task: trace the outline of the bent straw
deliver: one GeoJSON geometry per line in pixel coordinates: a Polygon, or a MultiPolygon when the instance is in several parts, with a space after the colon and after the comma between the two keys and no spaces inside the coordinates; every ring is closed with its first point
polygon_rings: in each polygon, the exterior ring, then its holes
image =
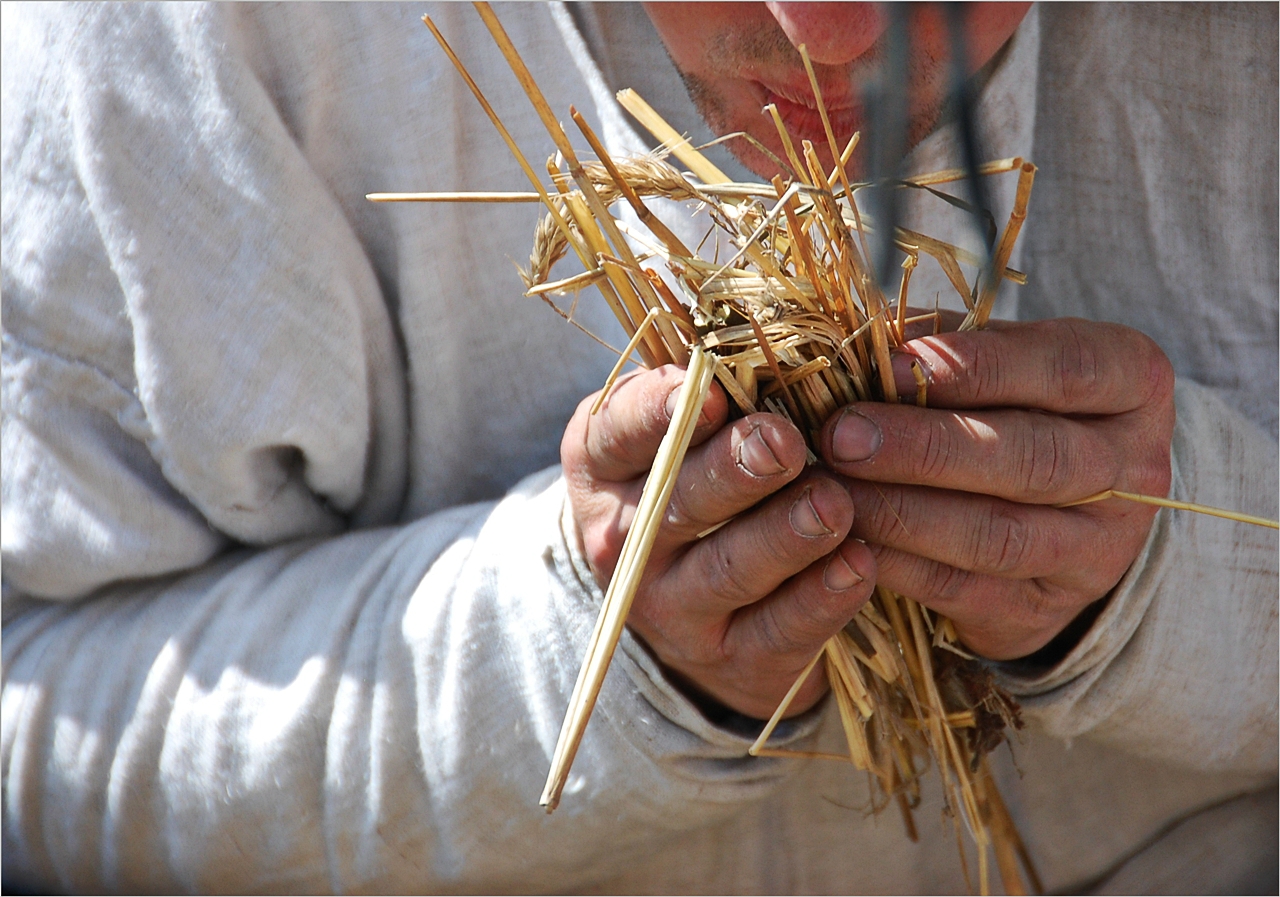
{"type": "Polygon", "coordinates": [[[1114,498],[1155,506],[1189,511],[1273,529],[1280,529],[1280,521],[1241,513],[1194,503],[1109,489],[1081,499],[1056,505],[1055,508],[1069,508],[1114,498]]]}
{"type": "MultiPolygon", "coordinates": [[[[1037,167],[1033,164],[1024,161],[1020,169],[1013,210],[995,251],[990,268],[990,272],[1001,272],[1006,268],[1027,213],[1027,208],[1037,167]]],[[[997,291],[1002,278],[997,276],[990,276],[984,279],[981,292],[974,306],[969,312],[959,329],[963,331],[980,329],[986,325],[995,301],[997,291]]]]}

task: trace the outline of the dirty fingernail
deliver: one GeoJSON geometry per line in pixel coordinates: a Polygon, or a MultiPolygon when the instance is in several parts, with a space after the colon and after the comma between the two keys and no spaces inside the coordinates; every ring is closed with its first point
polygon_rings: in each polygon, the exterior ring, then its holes
{"type": "Polygon", "coordinates": [[[779,460],[763,434],[760,427],[755,427],[738,446],[737,455],[738,463],[749,473],[757,477],[772,476],[788,469],[779,460]]]}
{"type": "Polygon", "coordinates": [[[805,489],[798,500],[794,504],[789,516],[793,531],[802,536],[810,538],[829,536],[833,533],[822,521],[812,501],[811,489],[805,489]]]}
{"type": "Polygon", "coordinates": [[[842,591],[852,588],[864,581],[864,577],[857,573],[844,559],[841,554],[836,552],[827,563],[823,576],[824,585],[831,591],[842,591]]]}
{"type": "Polygon", "coordinates": [[[878,451],[882,442],[882,435],[878,426],[868,418],[851,409],[846,409],[838,421],[832,436],[832,453],[836,462],[857,462],[869,459],[878,451]]]}
{"type": "Polygon", "coordinates": [[[915,403],[920,391],[920,382],[917,378],[917,374],[924,378],[926,387],[929,379],[929,370],[917,356],[903,352],[892,355],[891,363],[895,386],[901,403],[915,403]]]}

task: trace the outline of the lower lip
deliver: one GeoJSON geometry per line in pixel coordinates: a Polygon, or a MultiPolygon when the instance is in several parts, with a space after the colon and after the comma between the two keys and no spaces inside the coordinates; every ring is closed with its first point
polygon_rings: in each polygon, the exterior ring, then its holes
{"type": "MultiPolygon", "coordinates": [[[[766,102],[775,105],[784,124],[794,140],[808,140],[818,146],[826,145],[827,139],[821,116],[817,109],[812,107],[789,100],[774,93],[766,88],[766,102]]],[[[855,106],[840,108],[827,108],[828,117],[838,141],[842,135],[851,135],[859,123],[860,109],[855,106]]]]}

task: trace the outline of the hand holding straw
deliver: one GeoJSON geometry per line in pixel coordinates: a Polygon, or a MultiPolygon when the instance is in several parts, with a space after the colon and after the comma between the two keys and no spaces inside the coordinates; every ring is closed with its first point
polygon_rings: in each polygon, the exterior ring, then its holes
{"type": "MultiPolygon", "coordinates": [[[[1036,167],[1018,158],[977,166],[982,176],[1018,172],[1015,204],[988,266],[958,247],[887,223],[881,240],[908,253],[893,308],[886,299],[886,271],[873,268],[867,238],[877,223],[860,214],[845,166],[857,144],[857,134],[839,151],[806,51],[801,48],[835,168],[825,172],[808,140],[796,147],[775,111],[775,121],[796,180],[736,185],[633,93],[624,91],[618,99],[698,180],[691,180],[661,159],[613,159],[576,109],[570,113],[598,160],[581,160],[489,6],[476,7],[560,153],[548,166],[553,189],[544,185],[430,18],[425,20],[520,164],[535,192],[473,194],[371,194],[374,201],[542,202],[547,212],[536,233],[525,287],[572,321],[550,298],[553,293],[596,284],[631,340],[621,358],[638,352],[646,366],[689,360],[676,408],[644,487],[573,692],[541,800],[550,812],[556,805],[623,628],[713,376],[741,411],[769,410],[793,421],[815,447],[824,423],[838,408],[857,401],[897,399],[890,350],[903,341],[911,273],[923,254],[935,259],[970,312],[960,330],[981,329],[987,323],[999,281],[1026,279],[1007,265],[1026,214],[1036,167]],[[727,262],[711,264],[693,254],[643,203],[653,194],[707,204],[737,251],[727,262]],[[641,268],[627,238],[635,238],[667,265],[682,298],[660,277],[641,268]],[[572,249],[586,271],[553,283],[548,277],[555,260],[572,249]],[[637,233],[612,216],[609,204],[624,199],[649,232],[637,233]],[[983,267],[973,287],[967,282],[961,264],[983,267]]],[[[750,752],[762,756],[831,756],[817,752],[784,752],[766,747],[769,735],[819,660],[833,689],[853,764],[872,773],[884,797],[898,800],[909,836],[915,831],[910,808],[929,758],[939,766],[946,802],[968,828],[979,849],[979,889],[988,892],[988,846],[1010,893],[1024,888],[1019,865],[1037,889],[1035,870],[986,768],[984,754],[1000,742],[1004,725],[1020,725],[1016,705],[960,645],[953,622],[879,586],[872,601],[811,660],[750,752]]],[[[925,189],[973,175],[972,158],[966,168],[897,181],[895,189],[925,189]]],[[[1117,498],[1215,513],[1214,509],[1108,489],[1071,504],[1117,498]]],[[[927,378],[913,365],[917,404],[925,405],[927,378]]],[[[1221,512],[1220,516],[1273,526],[1274,522],[1221,512]]]]}

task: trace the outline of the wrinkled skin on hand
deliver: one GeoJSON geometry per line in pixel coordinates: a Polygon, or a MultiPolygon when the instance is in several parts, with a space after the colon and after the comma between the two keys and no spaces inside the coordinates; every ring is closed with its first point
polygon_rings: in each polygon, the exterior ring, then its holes
{"type": "Polygon", "coordinates": [[[910,341],[895,361],[895,382],[907,398],[917,395],[910,359],[926,371],[928,408],[865,403],[849,407],[829,420],[822,435],[822,456],[842,476],[859,511],[853,533],[871,544],[878,562],[878,582],[952,618],[963,641],[977,653],[998,661],[1026,656],[1045,645],[1090,604],[1107,595],[1132,564],[1147,538],[1156,509],[1118,499],[1063,509],[1052,507],[1112,489],[1165,497],[1171,481],[1170,448],[1175,418],[1172,365],[1153,340],[1131,328],[1073,318],[1029,323],[993,322],[985,332],[946,333],[910,341]]]}
{"type": "MultiPolygon", "coordinates": [[[[1107,594],[1133,562],[1147,537],[1155,510],[1116,500],[1070,508],[1052,507],[1111,488],[1164,496],[1170,483],[1169,451],[1174,420],[1172,367],[1154,342],[1132,329],[1074,319],[1021,324],[993,322],[988,331],[938,334],[910,341],[894,361],[899,393],[916,395],[912,359],[926,372],[928,408],[860,402],[833,415],[821,434],[822,465],[806,468],[804,440],[792,424],[763,413],[727,423],[729,405],[719,386],[713,386],[629,617],[629,626],[688,691],[755,718],[767,718],[810,658],[862,607],[876,581],[952,618],[964,643],[992,660],[1023,657],[1046,645],[1086,608],[1107,594]]],[[[588,413],[595,397],[584,400],[566,430],[560,453],[581,546],[602,589],[608,584],[656,450],[669,422],[683,371],[669,367],[632,374],[617,386],[597,415],[588,413]]],[[[789,712],[800,713],[818,702],[827,687],[820,666],[809,677],[789,712]]]]}
{"type": "MultiPolygon", "coordinates": [[[[867,545],[848,537],[854,514],[851,496],[831,474],[805,467],[806,448],[799,430],[778,416],[760,413],[727,424],[728,402],[718,385],[713,385],[629,615],[629,626],[686,688],[752,717],[767,718],[823,643],[852,617],[871,594],[876,566],[867,545]],[[698,535],[728,519],[728,524],[699,540],[698,535]]],[[[597,416],[588,413],[594,399],[584,400],[565,432],[561,455],[583,550],[602,588],[608,585],[655,452],[666,430],[684,372],[671,366],[634,375],[617,385],[597,416]]],[[[819,670],[805,684],[792,707],[798,712],[814,705],[826,689],[819,670]]]]}

